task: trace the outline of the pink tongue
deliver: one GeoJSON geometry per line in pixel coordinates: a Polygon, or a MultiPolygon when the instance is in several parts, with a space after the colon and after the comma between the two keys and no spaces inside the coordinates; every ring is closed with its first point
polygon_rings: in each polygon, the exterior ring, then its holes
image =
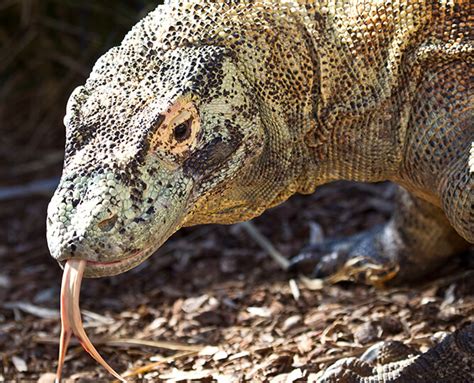
{"type": "Polygon", "coordinates": [[[84,271],[87,262],[83,260],[70,260],[65,264],[61,290],[61,321],[62,319],[58,365],[56,379],[58,383],[61,379],[61,374],[67,349],[72,333],[77,336],[83,348],[99,363],[116,378],[123,382],[127,382],[122,377],[109,366],[94,347],[84,331],[81,318],[79,304],[80,289],[84,271]]]}

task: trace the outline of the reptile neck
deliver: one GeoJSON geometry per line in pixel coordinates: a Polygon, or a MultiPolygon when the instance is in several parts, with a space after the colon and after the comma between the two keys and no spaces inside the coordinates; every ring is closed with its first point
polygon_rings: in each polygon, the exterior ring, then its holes
{"type": "Polygon", "coordinates": [[[421,42],[424,37],[423,23],[408,31],[400,29],[402,25],[392,11],[382,4],[371,5],[372,9],[362,9],[356,0],[343,7],[325,7],[320,3],[300,8],[304,14],[305,24],[312,43],[313,62],[317,63],[312,93],[313,103],[312,115],[307,117],[313,127],[305,139],[309,156],[313,161],[306,165],[302,192],[312,192],[317,185],[330,181],[342,179],[369,182],[373,182],[397,178],[397,173],[401,162],[410,102],[408,89],[403,89],[401,85],[410,81],[400,81],[408,74],[403,72],[402,62],[406,48],[396,43],[400,41],[421,42]],[[384,33],[369,29],[378,23],[384,26],[384,33]],[[369,18],[374,24],[364,23],[369,18]]]}

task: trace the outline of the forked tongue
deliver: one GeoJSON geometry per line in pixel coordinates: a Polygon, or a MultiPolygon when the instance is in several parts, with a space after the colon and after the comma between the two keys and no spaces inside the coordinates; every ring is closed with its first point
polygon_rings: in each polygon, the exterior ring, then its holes
{"type": "Polygon", "coordinates": [[[111,374],[122,382],[126,382],[121,376],[110,367],[100,355],[87,336],[84,330],[81,318],[79,303],[80,289],[84,271],[86,264],[86,260],[68,260],[65,266],[62,280],[61,295],[61,329],[59,355],[57,372],[56,377],[56,382],[60,382],[63,365],[68,345],[72,334],[76,335],[84,349],[111,374]]]}

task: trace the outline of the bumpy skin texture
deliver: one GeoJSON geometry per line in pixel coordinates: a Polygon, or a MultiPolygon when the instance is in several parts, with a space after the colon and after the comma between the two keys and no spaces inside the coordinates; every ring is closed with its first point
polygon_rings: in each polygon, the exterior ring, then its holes
{"type": "Polygon", "coordinates": [[[468,383],[474,381],[474,323],[446,337],[442,342],[421,355],[402,344],[394,343],[387,345],[382,344],[378,349],[378,364],[364,359],[370,359],[363,355],[360,359],[354,358],[341,359],[325,371],[317,382],[324,383],[419,383],[432,382],[455,383],[468,383]]]}
{"type": "Polygon", "coordinates": [[[140,264],[180,227],[205,223],[232,223],[250,219],[297,193],[311,193],[318,185],[341,179],[371,182],[389,180],[401,185],[396,212],[388,225],[350,238],[329,241],[305,251],[292,262],[294,268],[307,263],[324,277],[355,258],[379,266],[380,276],[368,279],[363,272],[357,278],[373,284],[394,277],[397,281],[418,278],[474,242],[473,171],[473,94],[468,80],[473,76],[472,9],[467,0],[385,1],[365,0],[228,2],[209,1],[179,1],[161,6],[140,21],[127,35],[120,46],[112,49],[97,61],[87,82],[72,93],[66,111],[66,152],[62,179],[48,209],[48,243],[52,256],[61,262],[73,258],[88,260],[84,276],[95,277],[120,273],[140,264]]]}
{"type": "MultiPolygon", "coordinates": [[[[368,181],[392,180],[403,186],[395,216],[385,227],[357,237],[327,243],[302,255],[315,264],[319,275],[327,275],[352,258],[359,257],[393,271],[399,280],[417,278],[474,241],[473,176],[468,165],[473,136],[472,89],[468,82],[473,73],[472,21],[468,1],[348,1],[180,2],[160,6],[137,24],[120,44],[98,60],[87,82],[72,93],[65,118],[67,132],[66,153],[62,180],[50,204],[48,214],[48,241],[52,256],[61,261],[74,257],[89,260],[85,276],[110,275],[125,271],[146,259],[179,227],[205,223],[231,223],[246,220],[283,201],[295,192],[310,193],[319,185],[337,179],[368,181]]],[[[301,263],[299,257],[293,262],[296,269],[301,263]]]]}

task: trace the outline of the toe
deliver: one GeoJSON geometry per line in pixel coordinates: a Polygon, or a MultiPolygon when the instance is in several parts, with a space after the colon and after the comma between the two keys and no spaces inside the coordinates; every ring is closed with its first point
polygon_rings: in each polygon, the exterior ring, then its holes
{"type": "Polygon", "coordinates": [[[325,278],[336,273],[339,269],[343,267],[347,259],[347,252],[333,251],[333,252],[322,257],[318,263],[315,266],[311,275],[316,278],[325,278]]]}

